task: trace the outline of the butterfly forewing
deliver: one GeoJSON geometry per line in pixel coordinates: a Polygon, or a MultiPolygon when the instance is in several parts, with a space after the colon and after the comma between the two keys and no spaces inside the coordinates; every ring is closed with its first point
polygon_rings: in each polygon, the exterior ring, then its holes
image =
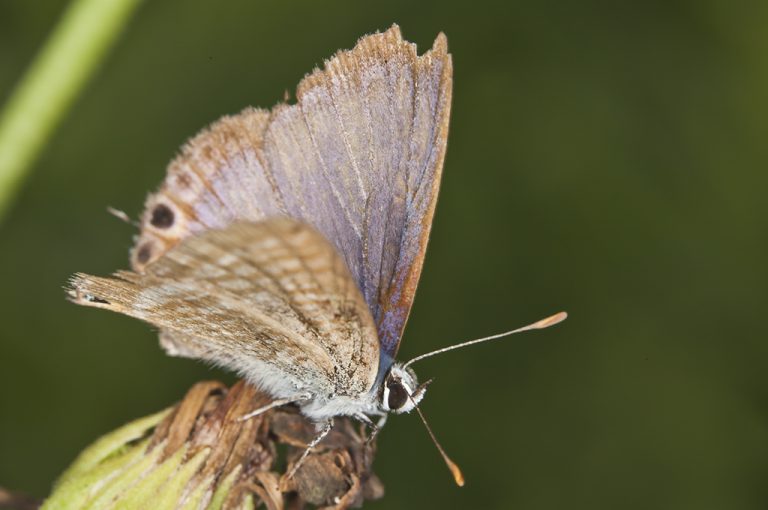
{"type": "Polygon", "coordinates": [[[277,397],[291,397],[278,393],[306,391],[316,394],[361,395],[373,386],[378,368],[379,351],[372,316],[345,264],[331,245],[310,226],[285,218],[274,218],[257,223],[235,222],[222,229],[213,229],[185,239],[141,273],[122,271],[107,279],[78,274],[73,280],[71,294],[77,303],[110,309],[145,320],[161,328],[161,342],[171,353],[205,359],[243,372],[253,380],[274,389],[274,377],[288,378],[287,390],[275,391],[277,397]]]}
{"type": "Polygon", "coordinates": [[[211,229],[219,229],[239,220],[257,221],[276,215],[289,216],[313,225],[336,248],[372,312],[384,354],[394,356],[413,299],[421,268],[435,205],[445,151],[450,105],[452,68],[445,37],[440,34],[430,51],[418,57],[415,46],[403,40],[396,26],[386,32],[363,37],[352,51],[341,52],[298,84],[296,105],[279,105],[270,112],[250,108],[235,116],[223,118],[191,141],[169,167],[168,176],[158,192],[148,198],[141,234],[132,254],[133,267],[141,272],[184,238],[211,229]]]}

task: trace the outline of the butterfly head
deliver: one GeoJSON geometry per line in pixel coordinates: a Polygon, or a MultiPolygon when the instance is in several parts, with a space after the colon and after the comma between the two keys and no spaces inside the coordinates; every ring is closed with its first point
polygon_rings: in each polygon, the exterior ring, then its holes
{"type": "Polygon", "coordinates": [[[380,405],[382,410],[388,412],[393,412],[398,414],[410,412],[422,399],[430,381],[418,386],[416,374],[411,368],[406,367],[396,362],[391,368],[384,379],[380,394],[380,405]]]}

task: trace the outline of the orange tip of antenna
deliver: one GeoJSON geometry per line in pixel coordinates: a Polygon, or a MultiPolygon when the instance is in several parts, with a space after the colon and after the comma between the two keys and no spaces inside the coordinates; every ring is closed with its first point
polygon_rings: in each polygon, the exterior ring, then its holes
{"type": "Polygon", "coordinates": [[[460,487],[464,487],[465,481],[463,474],[458,466],[449,458],[445,457],[446,463],[454,478],[456,485],[460,487]]]}
{"type": "Polygon", "coordinates": [[[560,312],[539,321],[535,323],[531,326],[531,329],[543,329],[557,324],[565,320],[569,315],[565,312],[560,312]]]}

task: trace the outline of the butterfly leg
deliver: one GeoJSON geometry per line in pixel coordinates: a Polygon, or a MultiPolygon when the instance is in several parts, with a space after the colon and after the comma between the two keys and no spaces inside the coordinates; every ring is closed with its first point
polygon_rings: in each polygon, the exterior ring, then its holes
{"type": "Polygon", "coordinates": [[[274,408],[293,403],[308,399],[312,396],[308,394],[302,394],[295,397],[288,398],[284,399],[278,399],[273,401],[269,404],[265,406],[256,409],[247,414],[240,417],[238,421],[246,421],[267,411],[274,408]]]}
{"type": "Polygon", "coordinates": [[[309,443],[299,459],[294,465],[287,477],[292,478],[298,470],[314,447],[321,441],[323,440],[333,427],[333,419],[331,418],[324,422],[321,429],[315,438],[309,443]]]}
{"type": "Polygon", "coordinates": [[[362,413],[359,413],[352,416],[356,419],[369,427],[371,431],[366,441],[367,446],[373,441],[385,424],[387,419],[387,414],[382,415],[376,423],[373,422],[370,417],[362,413]]]}
{"type": "Polygon", "coordinates": [[[370,417],[362,413],[359,413],[352,416],[361,422],[371,430],[365,441],[365,447],[363,450],[363,462],[366,466],[370,465],[369,451],[371,447],[371,444],[385,424],[388,416],[387,414],[383,414],[375,424],[370,417]]]}
{"type": "Polygon", "coordinates": [[[386,423],[389,414],[385,414],[380,417],[375,426],[370,437],[369,436],[368,442],[372,441],[378,434],[384,426],[386,423]]]}

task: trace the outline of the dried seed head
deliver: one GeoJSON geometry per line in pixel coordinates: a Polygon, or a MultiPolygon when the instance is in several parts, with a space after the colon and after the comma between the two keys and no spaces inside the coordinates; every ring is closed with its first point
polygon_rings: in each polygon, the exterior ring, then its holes
{"type": "Polygon", "coordinates": [[[86,449],[60,479],[42,509],[91,507],[154,508],[159,510],[183,508],[254,508],[262,504],[271,510],[307,503],[335,508],[359,507],[365,499],[374,499],[383,496],[382,482],[369,470],[375,448],[367,444],[362,429],[348,419],[337,419],[335,427],[290,480],[286,475],[315,432],[314,425],[292,408],[279,408],[245,421],[238,420],[241,416],[269,402],[269,397],[241,382],[228,389],[219,382],[204,382],[194,385],[178,405],[154,415],[137,420],[105,436],[86,449]],[[287,459],[278,459],[278,451],[287,450],[287,459]]]}

